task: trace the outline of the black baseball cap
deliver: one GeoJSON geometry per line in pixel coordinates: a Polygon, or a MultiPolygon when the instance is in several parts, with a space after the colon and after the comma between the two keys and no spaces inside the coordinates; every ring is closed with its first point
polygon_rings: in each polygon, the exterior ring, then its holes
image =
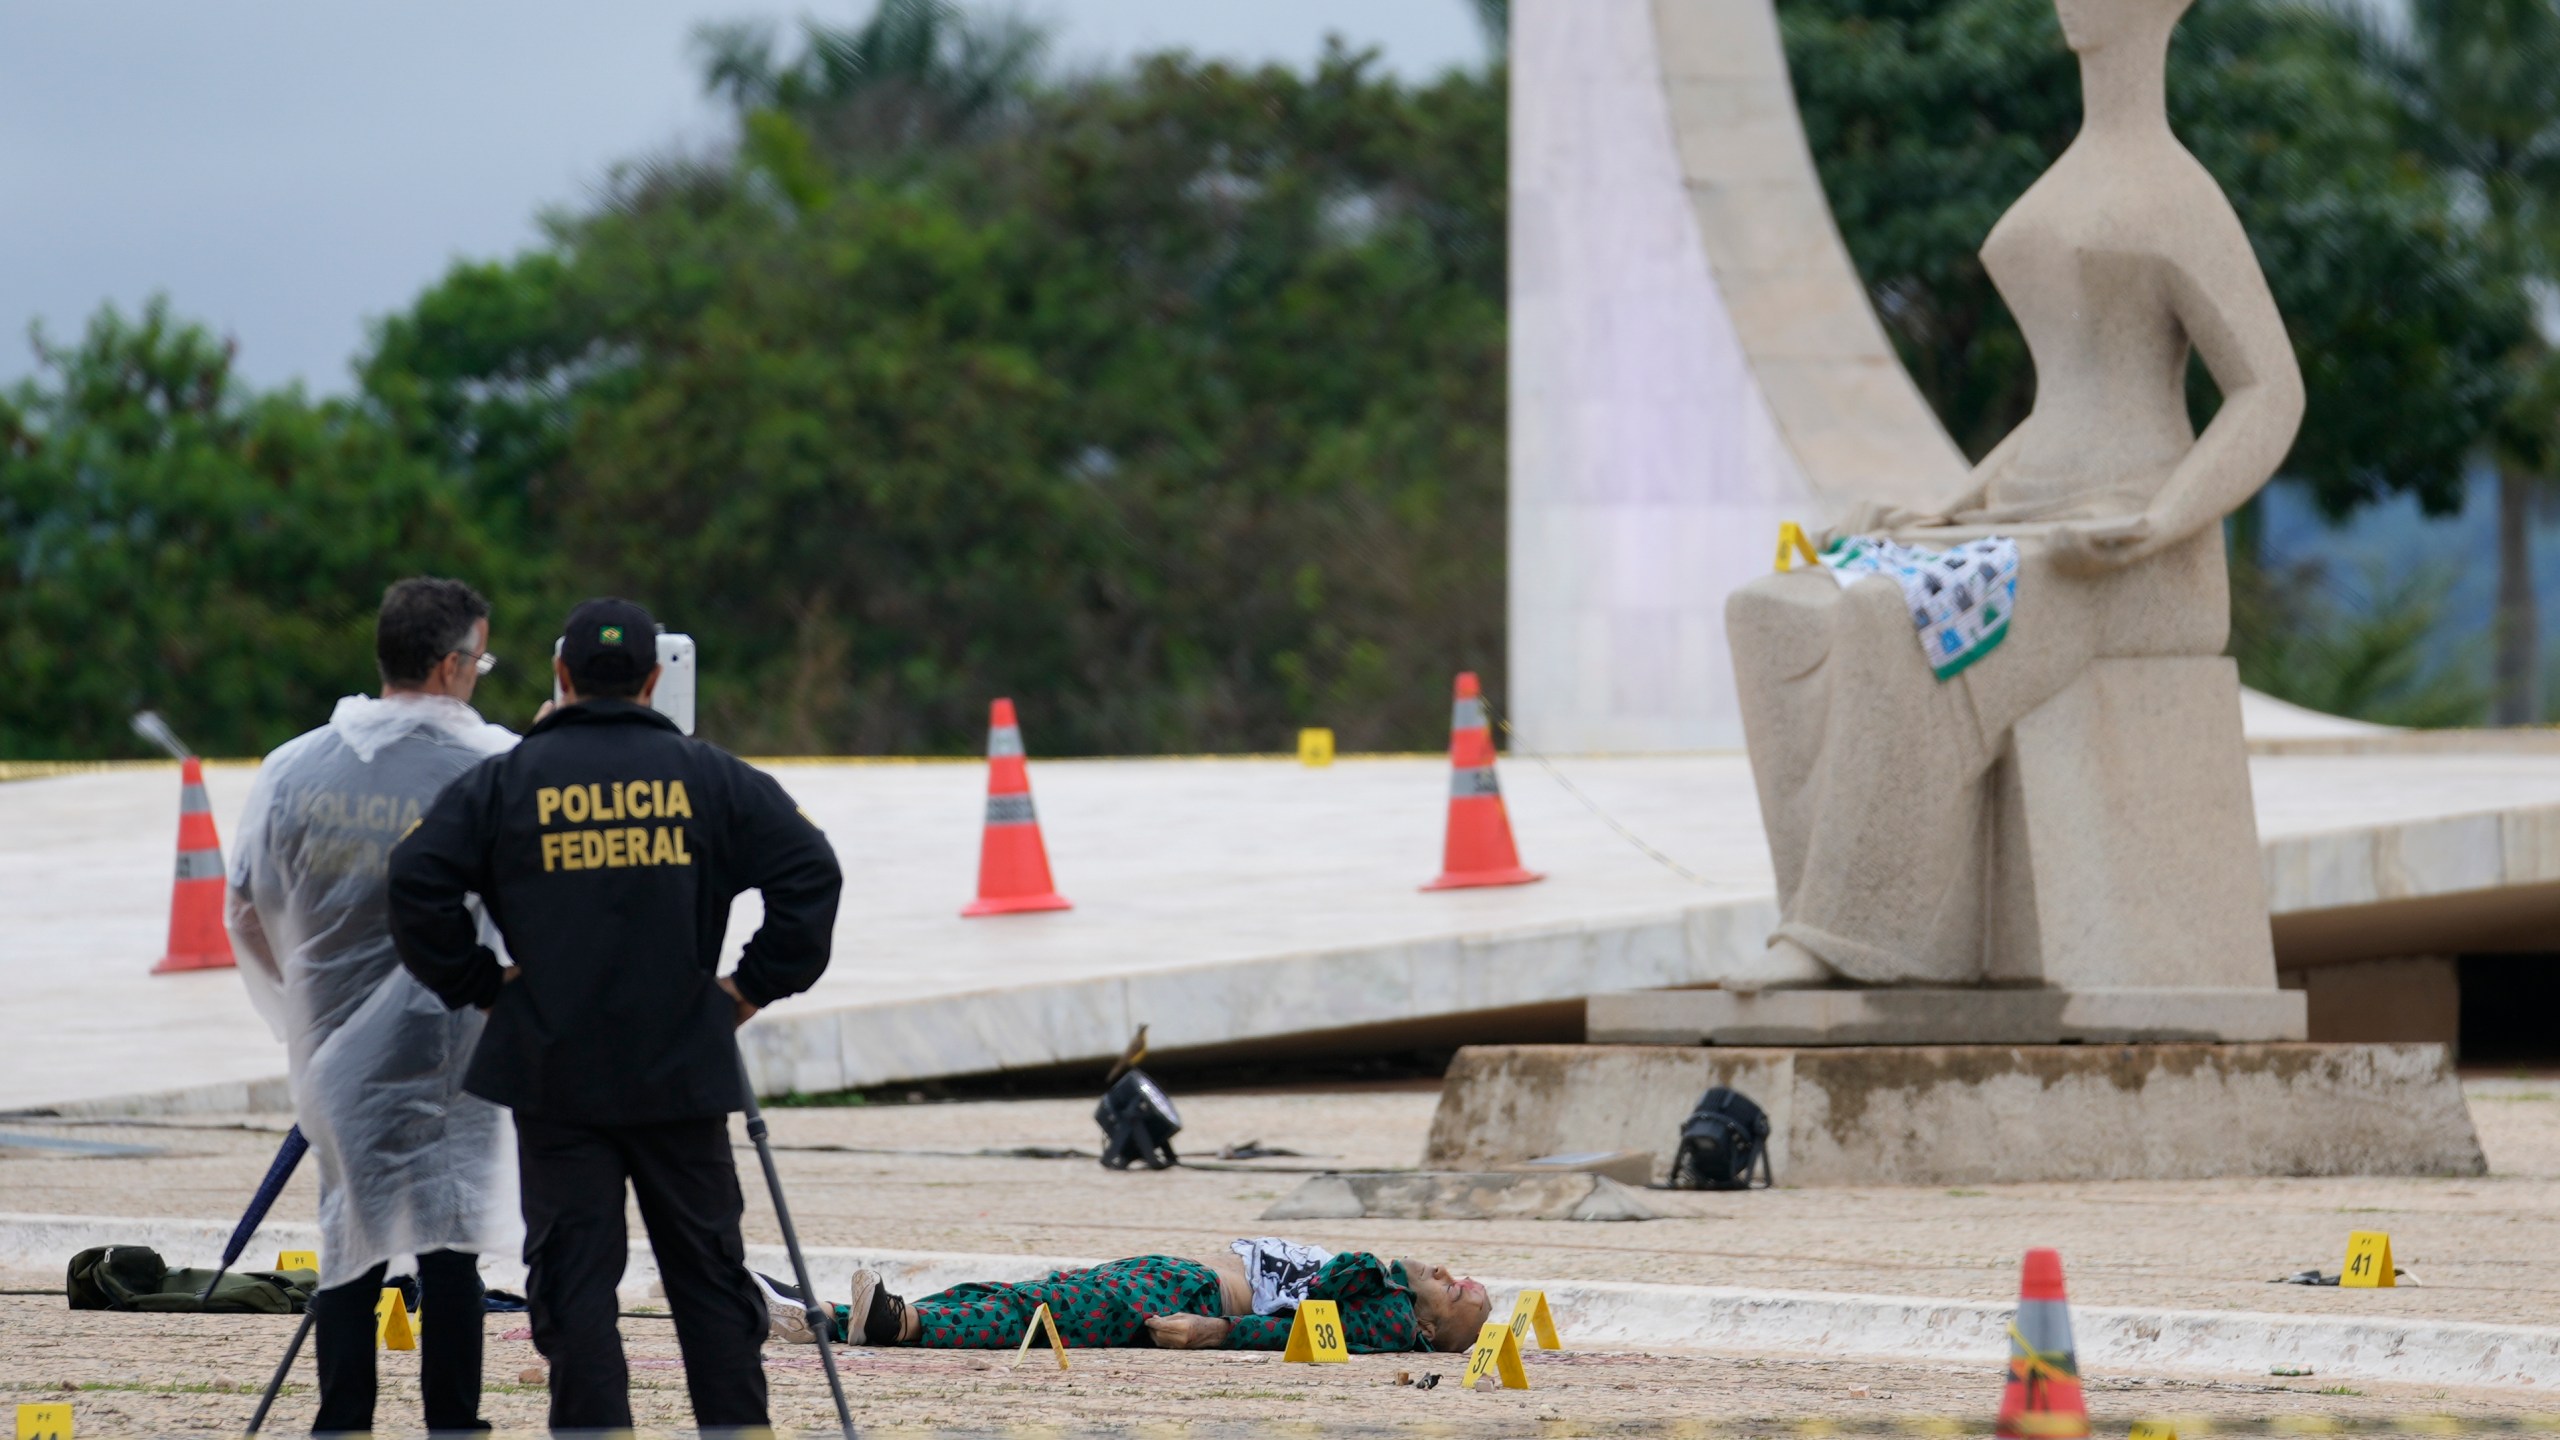
{"type": "Polygon", "coordinates": [[[561,657],[573,682],[584,692],[589,686],[614,687],[636,683],[658,664],[656,641],[659,627],[645,607],[621,598],[599,598],[582,602],[570,612],[563,631],[561,657]]]}

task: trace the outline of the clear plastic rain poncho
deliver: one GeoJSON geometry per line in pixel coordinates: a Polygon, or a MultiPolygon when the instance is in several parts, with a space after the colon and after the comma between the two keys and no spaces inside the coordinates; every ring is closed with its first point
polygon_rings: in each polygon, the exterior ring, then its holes
{"type": "MultiPolygon", "coordinates": [[[[287,1046],[296,1114],[320,1173],[321,1286],[328,1289],[360,1279],[373,1265],[436,1249],[486,1253],[511,1249],[521,1237],[512,1138],[504,1111],[460,1090],[463,1069],[485,1021],[477,1009],[450,1010],[401,966],[387,928],[387,854],[448,781],[519,739],[447,696],[343,697],[328,723],[271,753],[254,782],[230,866],[227,913],[250,997],[287,1046]]],[[[484,914],[483,938],[504,953],[484,914]]]]}

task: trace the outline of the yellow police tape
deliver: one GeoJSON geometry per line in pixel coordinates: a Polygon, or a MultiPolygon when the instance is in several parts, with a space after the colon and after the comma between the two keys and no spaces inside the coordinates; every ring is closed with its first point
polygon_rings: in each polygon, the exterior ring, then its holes
{"type": "MultiPolygon", "coordinates": [[[[1694,1417],[1583,1420],[1542,1412],[1525,1432],[1561,1440],[1718,1440],[1788,1436],[1803,1440],[1858,1436],[1910,1437],[1914,1440],[1955,1440],[1988,1435],[1993,1427],[1988,1415],[1969,1420],[1930,1416],[1718,1420],[1694,1417]]],[[[1432,1437],[1465,1440],[1485,1434],[1482,1422],[1422,1411],[1388,1422],[1339,1424],[1302,1420],[1260,1420],[1230,1424],[1187,1422],[1171,1426],[1027,1421],[991,1425],[867,1424],[862,1433],[873,1440],[939,1440],[943,1436],[1000,1434],[1010,1440],[1063,1440],[1077,1436],[1182,1435],[1191,1437],[1297,1435],[1316,1437],[1386,1432],[1410,1440],[1432,1437]]],[[[2560,1414],[2472,1417],[2420,1415],[2375,1418],[2302,1415],[2222,1419],[2188,1414],[2131,1422],[2134,1427],[2167,1427],[2185,1440],[2206,1440],[2210,1437],[2322,1434],[2403,1435],[2547,1435],[2560,1432],[2560,1414]]],[[[2098,1435],[2124,1435],[2129,1422],[2092,1426],[2098,1435]]],[[[1422,1406],[1435,1404],[1432,1391],[1413,1397],[1422,1406]]],[[[1356,1384],[1362,1372],[1353,1370],[1342,1377],[1356,1384]]],[[[1384,1357],[1409,1366],[1413,1357],[1384,1357]]]]}
{"type": "MultiPolygon", "coordinates": [[[[156,771],[172,771],[177,762],[160,758],[156,760],[71,761],[0,761],[0,783],[84,774],[156,771]]],[[[253,757],[229,759],[204,758],[201,763],[207,768],[255,768],[263,762],[253,757]]]]}

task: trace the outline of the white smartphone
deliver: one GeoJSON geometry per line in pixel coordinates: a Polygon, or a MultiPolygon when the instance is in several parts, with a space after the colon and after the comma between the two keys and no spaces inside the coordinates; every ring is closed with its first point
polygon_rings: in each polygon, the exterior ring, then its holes
{"type": "MultiPolygon", "coordinates": [[[[661,632],[656,637],[657,659],[661,672],[650,701],[651,707],[672,720],[683,734],[690,736],[696,731],[697,669],[696,644],[689,635],[661,632]]],[[[555,671],[553,700],[556,705],[564,700],[555,671]]],[[[556,637],[553,654],[555,661],[561,656],[564,642],[556,637]]]]}

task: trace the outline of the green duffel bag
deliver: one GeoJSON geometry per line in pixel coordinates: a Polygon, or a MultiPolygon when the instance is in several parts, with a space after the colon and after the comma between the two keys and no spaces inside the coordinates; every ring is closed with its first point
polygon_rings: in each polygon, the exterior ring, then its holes
{"type": "Polygon", "coordinates": [[[309,1270],[225,1272],[208,1297],[199,1298],[216,1272],[200,1269],[170,1270],[156,1251],[143,1246],[105,1246],[82,1251],[69,1262],[65,1291],[70,1309],[163,1312],[301,1314],[317,1287],[317,1273],[309,1270]]]}

